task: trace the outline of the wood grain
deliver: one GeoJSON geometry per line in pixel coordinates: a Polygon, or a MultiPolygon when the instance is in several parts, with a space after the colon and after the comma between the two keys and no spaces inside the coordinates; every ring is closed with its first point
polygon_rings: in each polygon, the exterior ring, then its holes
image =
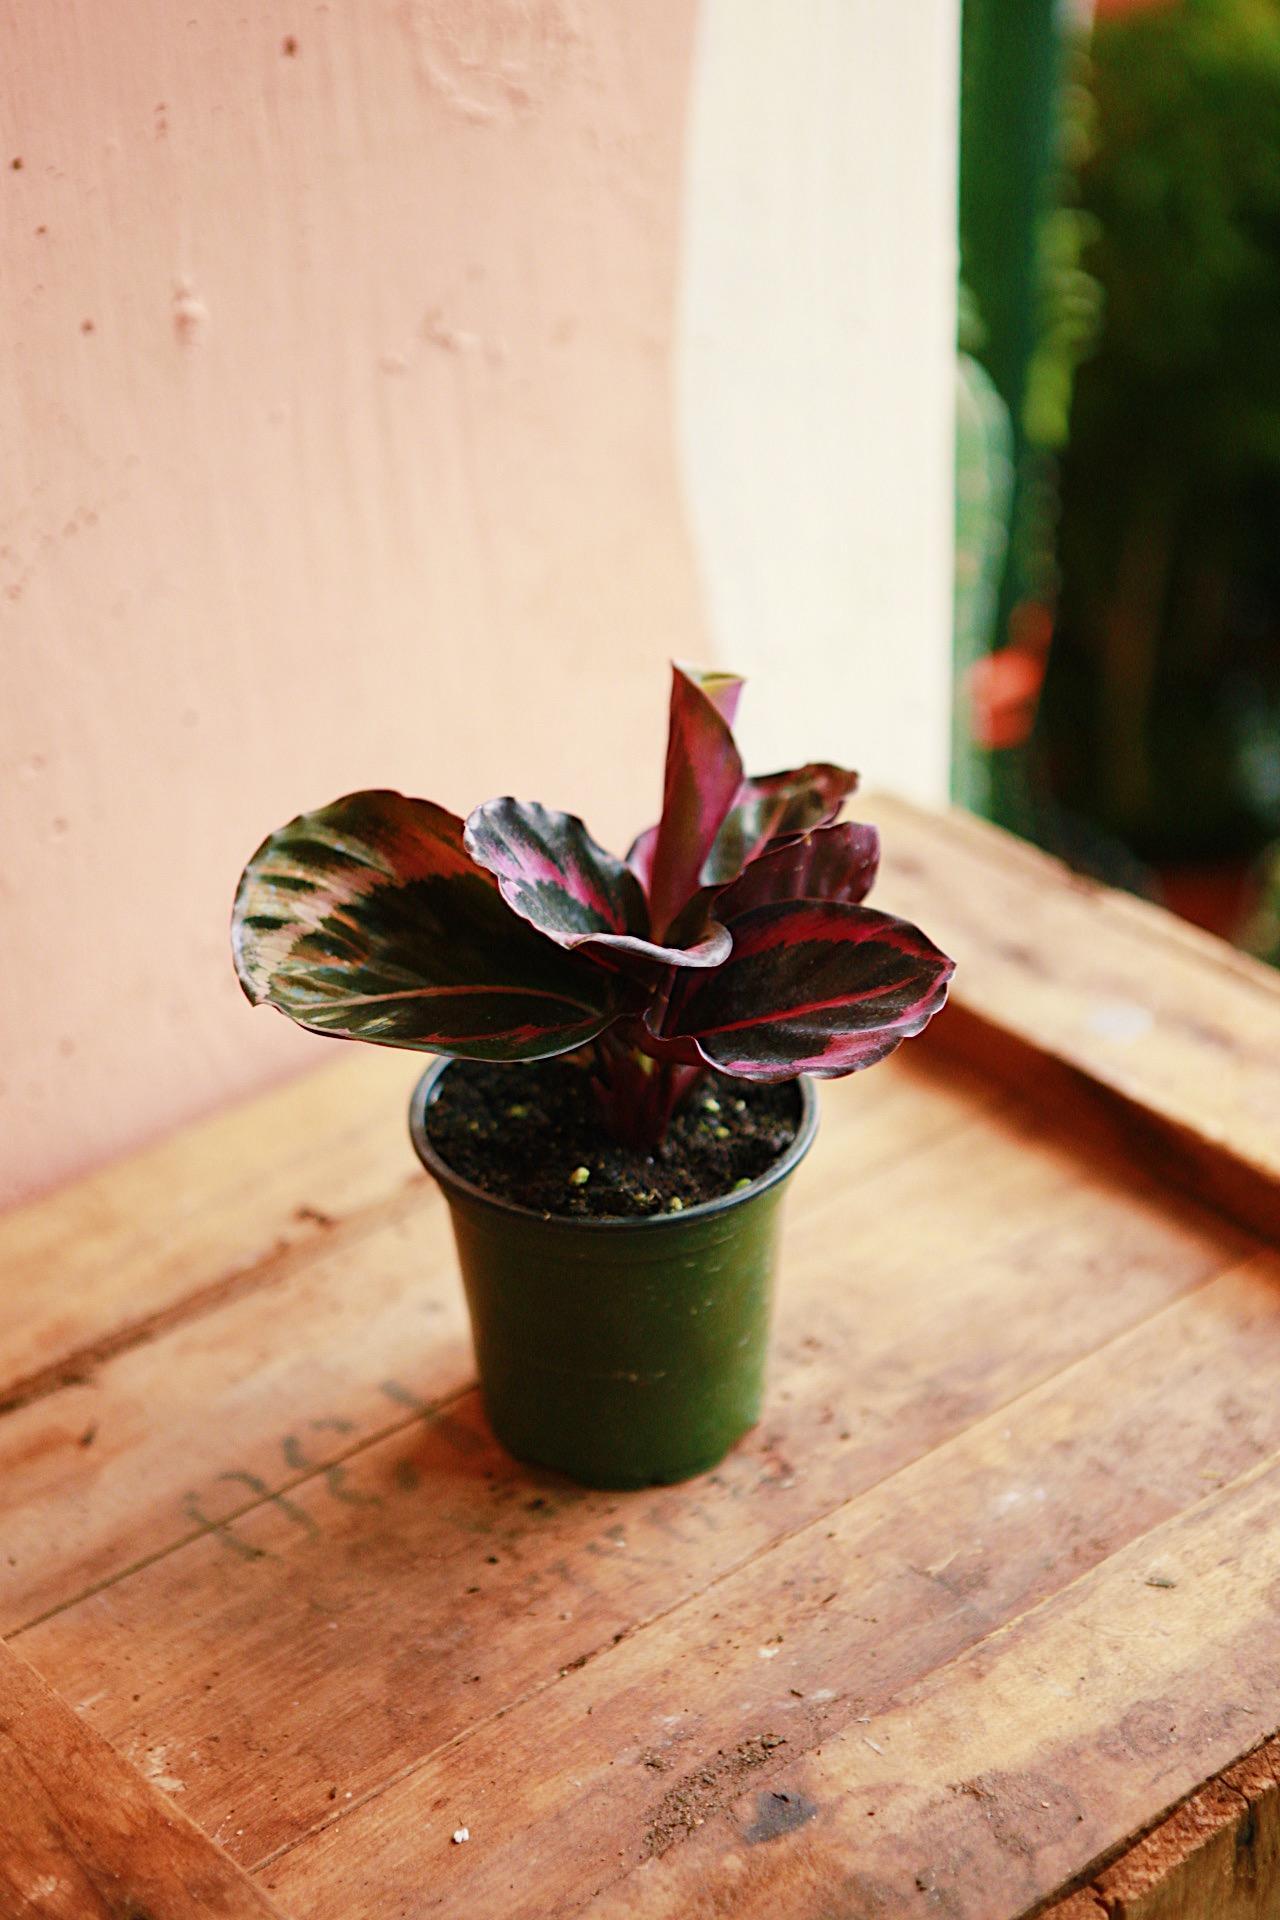
{"type": "Polygon", "coordinates": [[[1272,971],[1152,905],[1076,876],[1057,861],[967,814],[928,815],[898,800],[873,799],[867,809],[885,833],[886,858],[877,903],[921,921],[958,962],[952,1008],[937,1026],[938,1039],[1030,1091],[1035,1075],[1047,1099],[1087,1097],[1094,1116],[1128,1152],[1142,1149],[1173,1180],[1185,1182],[1271,1238],[1280,1238],[1280,997],[1272,971]]]}
{"type": "Polygon", "coordinates": [[[926,1041],[876,1072],[824,1090],[825,1125],[790,1199],[767,1419],[711,1476],[634,1496],[589,1493],[510,1463],[489,1438],[474,1391],[445,1212],[433,1189],[403,1173],[402,1103],[340,1069],[307,1146],[280,1171],[273,1132],[298,1109],[252,1107],[226,1128],[221,1170],[192,1141],[161,1150],[18,1232],[32,1325],[24,1401],[0,1416],[0,1489],[7,1568],[0,1620],[82,1719],[291,1910],[327,1920],[497,1913],[509,1920],[861,1915],[1026,1920],[1057,1899],[1064,1920],[1261,1920],[1280,1885],[1272,1737],[1280,1726],[1280,1258],[1249,1227],[1269,1224],[1274,1122],[1247,1123],[1280,1071],[1264,1054],[1280,985],[1117,903],[1068,889],[1036,856],[904,813],[894,836],[939,898],[970,985],[926,1041]],[[94,1334],[81,1344],[40,1288],[62,1271],[94,1334]]]}
{"type": "MultiPolygon", "coordinates": [[[[797,1533],[552,1687],[443,1749],[405,1779],[270,1864],[266,1881],[325,1920],[385,1889],[387,1913],[501,1911],[513,1920],[585,1906],[600,1888],[652,1860],[671,1861],[671,1876],[646,1868],[637,1912],[678,1915],[700,1880],[720,1884],[715,1861],[760,1820],[798,1821],[817,1802],[807,1783],[811,1762],[841,1741],[881,1765],[876,1724],[916,1687],[1030,1611],[1090,1591],[1093,1575],[1126,1553],[1142,1602],[1135,1640],[1164,1634],[1167,1596],[1182,1591],[1182,1564],[1166,1530],[1185,1512],[1204,1514],[1226,1475],[1251,1473],[1280,1453],[1280,1410],[1259,1425],[1229,1416],[1274,1377],[1280,1346],[1275,1300],[1280,1268],[1270,1255],[1219,1280],[797,1533]],[[420,1837],[461,1820],[478,1842],[428,1902],[410,1893],[420,1837]],[[532,1833],[541,1836],[539,1882],[522,1886],[519,1861],[532,1833]],[[1186,1410],[1172,1426],[1163,1415],[1170,1402],[1186,1410]]],[[[1271,1676],[1219,1725],[1246,1748],[1280,1712],[1280,1683],[1271,1676]]],[[[1124,1711],[1132,1674],[1094,1658],[1084,1688],[1100,1723],[1124,1711]]],[[[873,1842],[880,1803],[835,1822],[853,1852],[873,1842]]],[[[823,1910],[777,1890],[778,1912],[823,1910]]],[[[1098,1647],[1111,1650],[1105,1602],[1095,1618],[1098,1647]]],[[[1022,1907],[978,1909],[986,1920],[1022,1907]]],[[[976,1722],[1000,1728],[978,1702],[976,1722]]]]}
{"type": "Polygon", "coordinates": [[[91,1376],[104,1357],[149,1335],[175,1317],[209,1309],[232,1293],[271,1281],[285,1259],[341,1223],[356,1221],[403,1188],[417,1173],[405,1142],[405,1111],[415,1071],[413,1060],[370,1048],[261,1098],[247,1115],[235,1110],[186,1128],[162,1143],[73,1186],[0,1217],[0,1407],[11,1406],[69,1380],[91,1376]]]}
{"type": "Polygon", "coordinates": [[[1088,1887],[1045,1913],[1045,1920],[1188,1920],[1273,1920],[1280,1883],[1280,1741],[1271,1740],[1198,1791],[1088,1887]]]}
{"type": "Polygon", "coordinates": [[[761,1783],[802,1798],[815,1815],[764,1845],[750,1845],[749,1822],[760,1817],[759,1788],[737,1796],[721,1822],[699,1829],[676,1853],[650,1861],[591,1906],[599,1920],[665,1914],[759,1916],[860,1900],[887,1917],[920,1912],[920,1895],[936,1889],[955,1920],[995,1920],[1026,1914],[1130,1831],[1166,1808],[1257,1737],[1249,1721],[1280,1715],[1276,1673],[1280,1650],[1280,1461],[1170,1521],[1046,1603],[900,1693],[894,1703],[761,1783]],[[1177,1572],[1176,1586],[1154,1594],[1147,1582],[1154,1556],[1177,1572]],[[1224,1528],[1237,1544],[1224,1553],[1224,1528]]]}
{"type": "Polygon", "coordinates": [[[0,1645],[0,1750],[4,1757],[4,1790],[0,1797],[0,1911],[9,1920],[284,1920],[279,1907],[173,1806],[172,1802],[77,1718],[24,1661],[0,1645]]]}
{"type": "MultiPolygon", "coordinates": [[[[226,1532],[237,1514],[331,1469],[372,1439],[410,1425],[415,1413],[468,1387],[474,1371],[445,1207],[433,1185],[423,1179],[344,1229],[322,1229],[309,1248],[260,1285],[226,1298],[218,1309],[183,1317],[100,1365],[90,1380],[45,1396],[0,1420],[0,1509],[8,1561],[0,1585],[0,1632],[10,1632],[212,1525],[226,1532]]],[[[934,1150],[970,1126],[989,1091],[970,1073],[933,1072],[905,1058],[828,1104],[827,1125],[801,1182],[801,1194],[838,1175],[843,1192],[873,1182],[896,1161],[934,1150]]],[[[1212,1259],[1230,1254],[1215,1228],[1212,1259]]],[[[342,1124],[357,1125],[363,1109],[355,1102],[342,1124]]]]}
{"type": "MultiPolygon", "coordinates": [[[[1089,1352],[1202,1284],[1238,1255],[1243,1237],[1219,1223],[1082,1166],[1061,1138],[1024,1113],[971,1113],[961,1156],[946,1138],[878,1171],[872,1211],[855,1181],[840,1191],[822,1180],[791,1231],[769,1421],[707,1482],[623,1501],[514,1471],[488,1441],[472,1403],[348,1457],[336,1497],[332,1477],[320,1472],[291,1485],[286,1502],[261,1500],[225,1534],[201,1537],[35,1626],[20,1642],[55,1683],[126,1749],[164,1746],[194,1814],[246,1861],[285,1843],[340,1802],[372,1792],[390,1772],[636,1629],[1089,1352]],[[937,1206],[886,1245],[881,1210],[900,1218],[925,1189],[937,1206]],[[320,1753],[309,1729],[325,1727],[320,1753]]],[[[838,1122],[825,1140],[831,1168],[852,1157],[838,1122]]],[[[832,1106],[858,1114],[857,1083],[848,1084],[832,1106]]]]}

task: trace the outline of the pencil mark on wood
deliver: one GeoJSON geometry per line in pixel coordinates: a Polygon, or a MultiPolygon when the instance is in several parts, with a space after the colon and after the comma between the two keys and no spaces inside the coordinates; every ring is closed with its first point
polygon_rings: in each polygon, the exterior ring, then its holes
{"type": "Polygon", "coordinates": [[[380,1391],[395,1403],[425,1418],[430,1416],[433,1411],[433,1406],[394,1379],[388,1379],[380,1383],[380,1391]]]}
{"type": "Polygon", "coordinates": [[[198,1494],[188,1493],[184,1498],[182,1509],[184,1516],[203,1532],[216,1538],[240,1558],[252,1561],[266,1557],[266,1550],[245,1541],[235,1534],[226,1522],[212,1519],[201,1510],[198,1494]]]}
{"type": "Polygon", "coordinates": [[[299,1526],[311,1536],[317,1536],[320,1530],[313,1517],[284,1493],[274,1490],[258,1476],[243,1470],[227,1470],[218,1475],[218,1480],[242,1484],[262,1500],[275,1505],[290,1521],[299,1526]]]}
{"type": "Polygon", "coordinates": [[[346,1467],[340,1463],[334,1463],[325,1469],[325,1479],[328,1490],[333,1498],[353,1506],[379,1506],[383,1504],[380,1496],[351,1486],[347,1482],[346,1467]]]}

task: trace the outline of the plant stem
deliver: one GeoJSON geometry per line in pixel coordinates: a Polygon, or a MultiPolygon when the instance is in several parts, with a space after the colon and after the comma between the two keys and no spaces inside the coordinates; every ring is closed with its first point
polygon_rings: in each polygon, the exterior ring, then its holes
{"type": "Polygon", "coordinates": [[[674,1112],[704,1076],[706,1067],[655,1059],[621,1037],[614,1028],[593,1042],[594,1067],[592,1085],[607,1132],[620,1144],[648,1152],[661,1145],[674,1112]]]}

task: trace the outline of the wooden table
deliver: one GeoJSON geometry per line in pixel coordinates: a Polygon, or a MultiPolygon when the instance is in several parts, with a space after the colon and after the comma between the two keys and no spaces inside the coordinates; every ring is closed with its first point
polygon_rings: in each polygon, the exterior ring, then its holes
{"type": "Polygon", "coordinates": [[[286,1915],[312,1920],[421,1916],[837,1920],[907,1916],[1235,1920],[1280,1913],[1280,1261],[1280,980],[1150,908],[1097,890],[979,824],[882,804],[890,852],[881,903],[920,917],[961,962],[953,1008],[887,1066],[824,1090],[824,1130],[791,1195],[768,1416],[720,1470],[688,1485],[620,1497],[517,1468],[491,1442],[478,1407],[444,1207],[410,1158],[402,1110],[415,1061],[350,1049],[319,1073],[0,1222],[3,1324],[0,1915],[80,1920],[286,1915]]]}

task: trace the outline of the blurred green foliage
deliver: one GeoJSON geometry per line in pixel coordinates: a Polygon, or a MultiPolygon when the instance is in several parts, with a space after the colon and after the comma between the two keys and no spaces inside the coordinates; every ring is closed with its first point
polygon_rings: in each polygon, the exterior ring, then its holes
{"type": "Polygon", "coordinates": [[[1082,205],[1091,225],[1083,263],[1104,289],[1105,316],[1098,348],[1078,373],[1062,487],[1062,604],[1040,724],[1057,795],[1150,858],[1208,858],[1249,849],[1280,830],[1280,4],[1275,0],[1182,0],[1099,21],[1093,37],[1091,89],[1097,112],[1092,149],[1079,174],[1082,205]]]}
{"type": "Polygon", "coordinates": [[[1037,626],[1047,632],[1057,591],[1058,453],[1067,437],[1075,365],[1096,331],[1098,294],[1079,261],[1091,225],[1074,202],[1074,173],[1088,139],[1089,99],[1080,77],[1081,36],[1072,7],[1059,0],[964,0],[962,17],[960,180],[961,310],[957,431],[956,723],[953,735],[953,797],[1023,833],[1035,834],[1038,810],[1029,787],[1026,739],[1041,667],[1036,660],[1017,665],[1003,650],[1025,644],[1026,608],[1038,610],[1037,626]],[[997,656],[981,679],[983,697],[973,695],[985,656],[997,656]],[[1016,686],[1022,699],[1021,718],[1006,699],[1016,686]]]}
{"type": "Polygon", "coordinates": [[[991,648],[1007,554],[1009,518],[1013,489],[1013,433],[1009,411],[989,373],[975,354],[982,337],[972,297],[961,283],[956,387],[954,619],[956,694],[953,707],[953,800],[977,813],[992,813],[990,754],[974,750],[975,727],[969,699],[970,675],[975,662],[991,648]]]}

